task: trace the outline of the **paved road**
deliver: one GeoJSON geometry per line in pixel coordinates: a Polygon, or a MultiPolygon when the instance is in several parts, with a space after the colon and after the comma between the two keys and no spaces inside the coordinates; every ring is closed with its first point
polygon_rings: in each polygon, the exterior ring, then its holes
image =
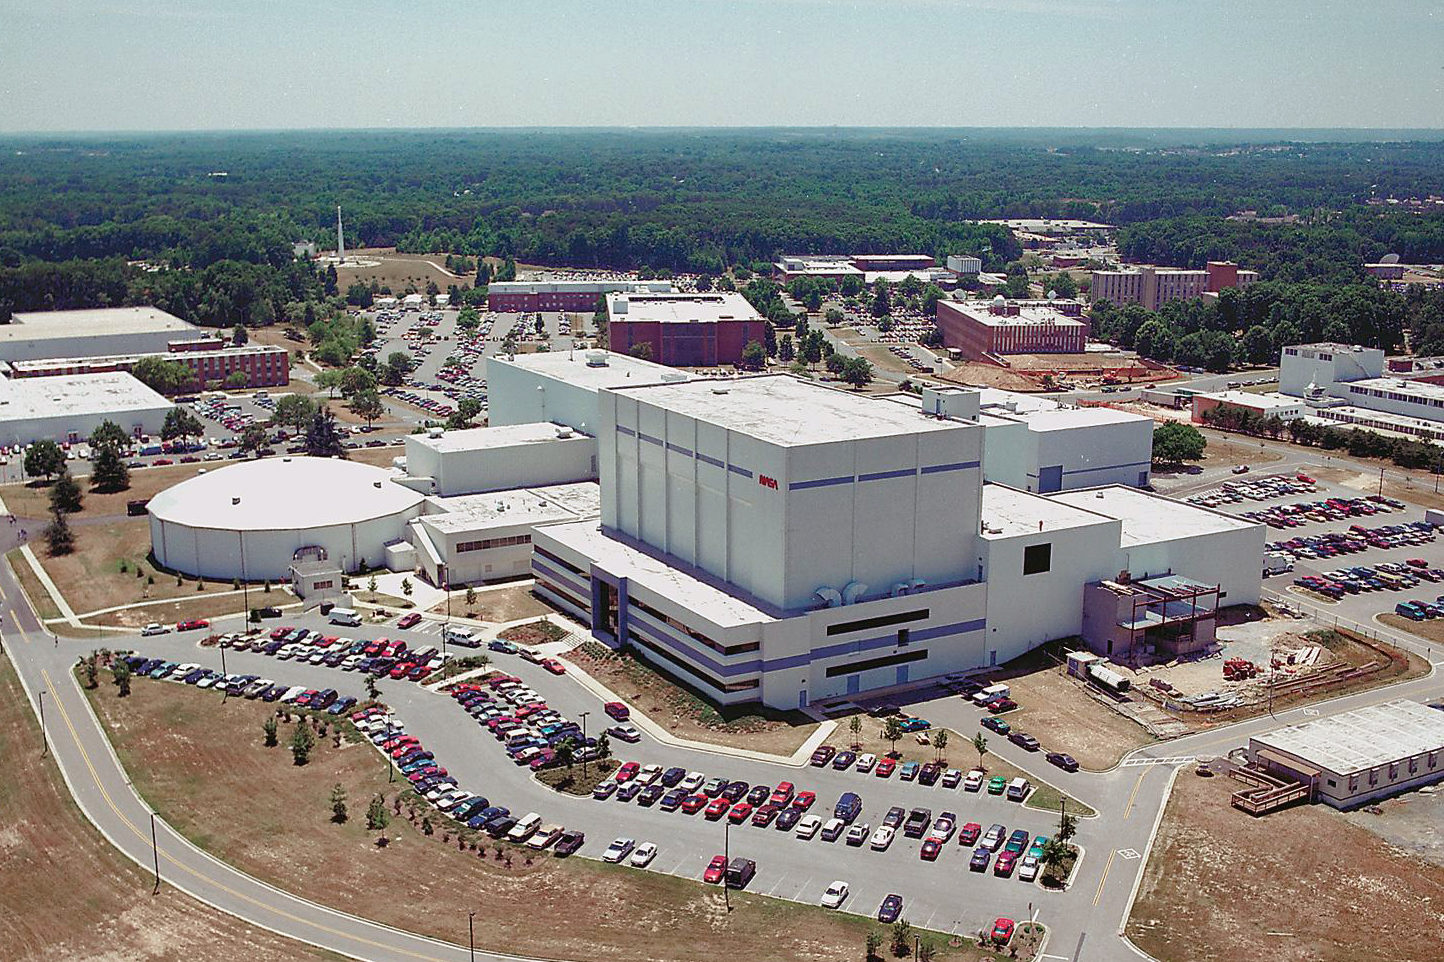
{"type": "MultiPolygon", "coordinates": [[[[1034,911],[1051,928],[1048,957],[1072,961],[1117,959],[1130,947],[1119,937],[1173,773],[1196,757],[1210,757],[1246,743],[1248,734],[1397,697],[1427,699],[1444,688],[1433,676],[1381,691],[1369,692],[1152,746],[1107,773],[1059,774],[1010,743],[994,738],[993,753],[1064,787],[1102,813],[1081,823],[1077,839],[1087,852],[1071,890],[1057,895],[1020,881],[967,872],[964,849],[952,842],[936,864],[917,860],[918,841],[899,838],[885,854],[744,826],[730,830],[729,852],[757,859],[759,870],[751,890],[813,904],[833,878],[847,879],[854,889],[847,908],[870,915],[886,891],[903,893],[913,924],[965,933],[1003,913],[1019,919],[1034,911]]],[[[444,695],[390,680],[381,683],[384,700],[467,788],[521,813],[532,811],[588,833],[582,854],[595,856],[617,834],[657,842],[662,849],[652,869],[695,879],[724,842],[721,824],[630,804],[567,798],[544,789],[507,762],[499,747],[444,695]]],[[[4,619],[3,640],[33,704],[44,690],[45,718],[53,752],[79,805],[118,849],[148,869],[152,867],[148,809],[132,790],[68,668],[94,642],[55,640],[40,629],[8,567],[0,572],[0,610],[4,619]]],[[[242,919],[346,955],[369,960],[464,959],[465,949],[351,917],[267,886],[203,853],[157,822],[162,880],[242,919]]],[[[807,767],[790,767],[644,741],[640,745],[615,747],[624,756],[767,784],[785,779],[819,794],[818,812],[845,790],[857,790],[865,799],[862,820],[874,824],[891,804],[954,811],[964,820],[1052,834],[1055,818],[993,797],[807,767]]],[[[363,681],[351,673],[230,651],[227,669],[360,695],[363,681]]],[[[569,679],[551,676],[534,665],[502,656],[504,667],[520,676],[571,717],[591,710],[590,725],[601,726],[600,700],[569,679]]],[[[220,667],[220,650],[198,648],[196,635],[135,639],[137,651],[220,667]]],[[[435,642],[434,628],[408,633],[382,627],[354,630],[354,637],[405,636],[414,643],[435,642]]],[[[1398,636],[1399,643],[1424,650],[1410,638],[1398,636]]],[[[958,713],[977,713],[959,702],[958,713]]]]}

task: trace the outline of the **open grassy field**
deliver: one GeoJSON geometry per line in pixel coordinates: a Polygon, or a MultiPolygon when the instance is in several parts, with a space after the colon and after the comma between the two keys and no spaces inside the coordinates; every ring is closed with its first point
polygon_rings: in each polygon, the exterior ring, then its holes
{"type": "MultiPolygon", "coordinates": [[[[308,766],[296,766],[286,748],[292,724],[283,723],[277,748],[264,748],[261,724],[271,707],[235,698],[223,705],[212,693],[141,679],[125,700],[104,684],[90,697],[136,787],[166,820],[198,845],[259,878],[348,912],[444,939],[465,941],[467,912],[475,910],[477,948],[586,960],[649,960],[724,957],[825,961],[862,956],[867,920],[748,894],[733,897],[733,912],[727,914],[720,889],[673,877],[499,845],[473,833],[458,837],[444,817],[409,811],[370,746],[322,736],[308,766]],[[384,848],[365,824],[367,802],[380,794],[391,817],[384,848]],[[334,822],[329,797],[339,783],[349,800],[349,820],[334,822]]],[[[948,950],[938,935],[939,958],[983,958],[969,946],[948,950]]]]}
{"type": "Polygon", "coordinates": [[[420,254],[398,253],[392,249],[362,249],[348,252],[348,258],[354,254],[359,260],[379,262],[374,266],[344,266],[338,269],[338,285],[343,292],[353,283],[359,280],[369,286],[373,280],[383,287],[388,287],[399,296],[409,285],[424,294],[428,283],[433,281],[444,294],[450,285],[471,285],[475,279],[475,272],[468,276],[452,275],[444,269],[446,254],[420,254]]]}
{"type": "Polygon", "coordinates": [[[192,962],[197,959],[233,962],[316,962],[336,956],[246,925],[165,886],[153,896],[151,875],[117,853],[76,808],[52,760],[42,758],[39,729],[7,660],[0,659],[0,756],[7,761],[7,777],[0,780],[0,954],[9,962],[48,962],[83,959],[110,962],[192,962]]]}
{"type": "MultiPolygon", "coordinates": [[[[199,467],[213,467],[208,464],[177,464],[131,470],[131,486],[122,492],[100,493],[91,490],[86,479],[80,479],[84,496],[82,510],[71,518],[73,525],[76,521],[104,517],[125,516],[127,501],[139,499],[147,499],[181,481],[196,476],[199,467]]],[[[49,519],[49,486],[41,483],[5,485],[0,491],[7,508],[21,518],[34,519],[49,519]]]]}
{"type": "Polygon", "coordinates": [[[628,653],[614,653],[598,643],[585,643],[565,656],[665,729],[679,737],[783,755],[792,754],[815,732],[818,726],[812,718],[800,712],[784,712],[754,704],[732,708],[716,706],[698,693],[684,686],[628,653]]]}
{"type": "Polygon", "coordinates": [[[1294,807],[1257,819],[1232,808],[1228,798],[1240,785],[1225,777],[1200,778],[1184,770],[1175,782],[1126,931],[1135,944],[1161,962],[1203,962],[1264,957],[1277,962],[1435,962],[1444,955],[1444,868],[1383,844],[1380,838],[1323,805],[1294,807]]]}

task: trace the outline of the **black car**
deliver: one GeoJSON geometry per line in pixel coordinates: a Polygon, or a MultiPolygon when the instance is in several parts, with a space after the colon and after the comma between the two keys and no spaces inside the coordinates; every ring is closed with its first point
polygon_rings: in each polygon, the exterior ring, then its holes
{"type": "Polygon", "coordinates": [[[766,803],[772,794],[772,789],[766,785],[756,785],[746,794],[746,802],[754,807],[760,806],[766,803]]]}
{"type": "Polygon", "coordinates": [[[749,789],[749,784],[743,781],[735,781],[728,784],[719,794],[730,802],[735,803],[744,797],[747,793],[749,789]]]}
{"type": "Polygon", "coordinates": [[[288,690],[288,686],[280,683],[269,688],[259,696],[265,702],[272,703],[280,699],[283,694],[288,690]]]}
{"type": "Polygon", "coordinates": [[[486,824],[484,829],[491,838],[498,839],[503,837],[516,825],[517,820],[507,816],[495,820],[486,824]]]}
{"type": "Polygon", "coordinates": [[[882,825],[896,829],[904,822],[907,814],[905,809],[900,806],[893,806],[887,812],[882,821],[882,825]]]}
{"type": "Polygon", "coordinates": [[[932,815],[930,810],[925,808],[916,808],[910,812],[904,826],[904,835],[911,838],[920,838],[926,833],[932,822],[932,815]]]}
{"type": "Polygon", "coordinates": [[[676,786],[686,775],[686,769],[679,767],[673,767],[665,770],[661,777],[661,783],[666,787],[671,788],[676,786]]]}
{"type": "Polygon", "coordinates": [[[1079,764],[1072,756],[1065,753],[1051,752],[1046,755],[1048,762],[1068,772],[1075,772],[1079,769],[1079,764]]]}
{"type": "Polygon", "coordinates": [[[897,714],[901,711],[897,705],[890,703],[884,703],[873,707],[867,712],[871,717],[880,718],[897,714]]]}
{"type": "Polygon", "coordinates": [[[851,751],[841,751],[835,757],[832,762],[832,767],[836,770],[845,770],[851,767],[856,760],[856,754],[851,751]]]}
{"type": "Polygon", "coordinates": [[[641,791],[637,798],[638,804],[649,807],[657,802],[666,791],[666,787],[659,785],[649,785],[641,791]]]}
{"type": "Polygon", "coordinates": [[[675,788],[665,793],[661,800],[659,807],[665,811],[674,811],[680,808],[682,801],[686,798],[688,794],[685,790],[679,788],[675,788]]]}
{"type": "Polygon", "coordinates": [[[255,609],[257,617],[262,618],[280,618],[282,613],[279,608],[272,606],[267,606],[255,609]]]}
{"type": "Polygon", "coordinates": [[[987,870],[991,857],[991,853],[989,849],[981,846],[974,850],[969,863],[970,870],[977,872],[982,872],[987,870]]]}
{"type": "Polygon", "coordinates": [[[901,896],[894,894],[888,894],[881,903],[877,915],[878,921],[884,923],[893,923],[900,917],[903,905],[903,900],[901,896]]]}
{"type": "Polygon", "coordinates": [[[803,814],[801,810],[789,806],[778,815],[775,824],[775,828],[782,831],[790,831],[800,819],[803,814]]]}
{"type": "Polygon", "coordinates": [[[943,769],[942,765],[935,762],[929,762],[922,767],[918,776],[918,780],[920,784],[930,786],[937,782],[943,769]]]}
{"type": "Polygon", "coordinates": [[[553,848],[554,854],[558,857],[564,857],[572,855],[581,847],[585,840],[585,835],[581,832],[566,832],[560,836],[553,848]]]}

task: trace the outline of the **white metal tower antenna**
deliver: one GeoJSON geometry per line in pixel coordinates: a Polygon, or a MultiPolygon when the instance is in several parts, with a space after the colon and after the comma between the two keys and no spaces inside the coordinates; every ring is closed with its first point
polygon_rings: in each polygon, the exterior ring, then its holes
{"type": "Polygon", "coordinates": [[[341,208],[338,204],[337,211],[338,264],[344,264],[345,255],[344,244],[344,236],[341,215],[341,208]]]}

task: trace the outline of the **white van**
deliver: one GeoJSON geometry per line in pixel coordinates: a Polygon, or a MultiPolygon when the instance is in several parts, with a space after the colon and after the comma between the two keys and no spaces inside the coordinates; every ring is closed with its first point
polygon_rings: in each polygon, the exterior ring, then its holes
{"type": "Polygon", "coordinates": [[[330,611],[329,620],[331,624],[356,627],[363,623],[357,610],[348,608],[336,607],[330,611]]]}
{"type": "Polygon", "coordinates": [[[1027,779],[1020,777],[1015,777],[1008,784],[1006,790],[1006,796],[1009,800],[1016,801],[1023,801],[1027,796],[1031,790],[1031,786],[1027,779]]]}
{"type": "Polygon", "coordinates": [[[480,642],[475,633],[470,630],[459,627],[445,627],[442,633],[446,641],[450,644],[461,645],[465,647],[479,647],[480,642]]]}
{"type": "Polygon", "coordinates": [[[535,812],[526,815],[507,833],[507,840],[518,843],[526,841],[541,825],[541,816],[535,812]]]}
{"type": "Polygon", "coordinates": [[[983,689],[972,696],[972,700],[979,705],[984,705],[998,699],[1010,696],[1010,687],[1005,683],[998,683],[983,689]]]}

